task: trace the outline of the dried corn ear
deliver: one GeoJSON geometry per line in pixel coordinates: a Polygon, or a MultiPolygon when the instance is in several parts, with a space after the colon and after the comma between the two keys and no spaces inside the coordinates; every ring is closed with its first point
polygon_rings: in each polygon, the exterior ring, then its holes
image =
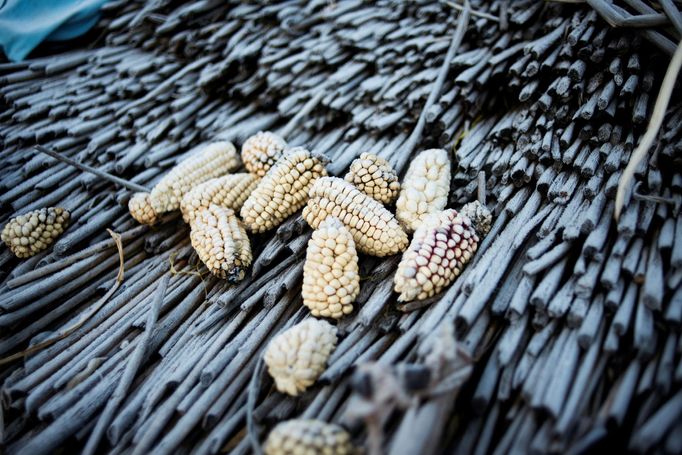
{"type": "Polygon", "coordinates": [[[315,182],[310,191],[310,199],[303,211],[303,216],[311,227],[315,229],[329,216],[335,216],[351,231],[357,250],[363,253],[378,256],[386,256],[399,253],[408,246],[408,239],[407,235],[393,215],[381,204],[342,179],[331,177],[324,177],[315,182]]]}
{"type": "Polygon", "coordinates": [[[132,217],[141,224],[150,225],[155,224],[158,220],[158,215],[151,203],[150,193],[146,192],[136,192],[131,197],[128,204],[129,211],[132,217]]]}
{"type": "Polygon", "coordinates": [[[4,227],[0,235],[1,240],[5,243],[12,253],[19,258],[28,258],[47,248],[68,226],[70,214],[66,209],[58,207],[54,208],[43,208],[12,218],[4,227]]]}
{"type": "Polygon", "coordinates": [[[478,234],[482,237],[488,234],[492,226],[492,214],[488,208],[483,205],[478,201],[474,201],[464,205],[459,212],[463,216],[468,217],[478,234]]]}
{"type": "Polygon", "coordinates": [[[226,279],[230,282],[237,282],[244,278],[246,268],[251,265],[252,257],[250,243],[245,230],[233,210],[212,204],[208,208],[200,209],[190,224],[191,229],[190,234],[191,242],[199,257],[212,274],[222,279],[226,279]]]}
{"type": "Polygon", "coordinates": [[[351,233],[337,218],[327,217],[313,233],[308,244],[304,272],[302,290],[303,304],[309,308],[314,316],[330,317],[337,319],[352,312],[353,308],[352,304],[359,291],[358,258],[351,233]]]}
{"type": "Polygon", "coordinates": [[[277,226],[287,218],[305,205],[311,185],[320,177],[326,175],[326,171],[321,160],[313,155],[307,150],[300,147],[296,147],[287,150],[284,154],[266,174],[260,181],[244,204],[241,210],[241,216],[250,231],[258,233],[267,231],[277,226]]]}
{"type": "Polygon", "coordinates": [[[263,177],[267,172],[282,155],[287,146],[286,141],[278,135],[270,132],[263,132],[261,131],[247,139],[242,146],[241,157],[246,168],[249,172],[258,177],[263,177]]]}
{"type": "Polygon", "coordinates": [[[239,167],[239,157],[234,146],[230,142],[222,141],[209,144],[199,151],[175,166],[155,185],[151,192],[152,206],[157,213],[163,213],[175,210],[179,208],[183,196],[195,186],[212,178],[223,175],[239,167]]]}
{"type": "Polygon", "coordinates": [[[183,196],[180,207],[185,222],[190,222],[196,215],[199,210],[208,207],[212,204],[231,209],[238,213],[243,204],[258,183],[258,179],[251,174],[247,173],[237,173],[214,178],[200,184],[193,188],[183,196]]]}
{"type": "Polygon", "coordinates": [[[368,153],[362,153],[359,158],[353,161],[348,172],[345,177],[346,181],[354,185],[361,191],[378,201],[386,205],[393,203],[398,196],[400,189],[400,185],[396,172],[385,159],[381,158],[376,155],[368,153]]]}
{"type": "Polygon", "coordinates": [[[356,452],[348,432],[338,425],[312,419],[292,419],[278,424],[269,434],[264,445],[264,451],[266,455],[294,455],[305,454],[346,455],[356,452]]]}
{"type": "Polygon", "coordinates": [[[311,318],[305,320],[274,337],[268,345],[265,351],[264,358],[269,373],[273,378],[278,391],[294,396],[305,390],[313,384],[326,367],[328,358],[337,345],[337,328],[324,320],[311,318]]]}
{"type": "Polygon", "coordinates": [[[443,211],[429,215],[415,232],[411,244],[400,261],[394,280],[394,290],[400,294],[398,300],[402,301],[423,300],[436,294],[456,279],[475,252],[478,246],[479,239],[469,219],[463,216],[453,209],[443,211]]]}
{"type": "Polygon", "coordinates": [[[451,176],[450,162],[447,152],[442,149],[430,149],[422,152],[414,159],[407,170],[396,206],[396,217],[410,231],[416,230],[426,216],[444,209],[447,203],[451,176]]]}

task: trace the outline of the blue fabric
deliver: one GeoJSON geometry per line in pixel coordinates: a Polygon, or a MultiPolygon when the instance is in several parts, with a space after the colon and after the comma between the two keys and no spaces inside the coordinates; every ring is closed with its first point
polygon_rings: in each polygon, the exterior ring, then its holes
{"type": "Polygon", "coordinates": [[[83,34],[95,25],[100,16],[100,8],[108,0],[0,0],[0,46],[10,61],[21,61],[44,40],[55,41],[72,39],[83,34]]]}

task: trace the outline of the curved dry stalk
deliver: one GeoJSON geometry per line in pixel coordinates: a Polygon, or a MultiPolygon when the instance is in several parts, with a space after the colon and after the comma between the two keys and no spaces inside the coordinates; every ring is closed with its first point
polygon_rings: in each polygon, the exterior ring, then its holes
{"type": "Polygon", "coordinates": [[[626,195],[636,170],[640,163],[646,156],[648,151],[656,137],[659,131],[667,109],[682,63],[682,40],[678,45],[676,50],[670,62],[660,89],[651,118],[649,125],[642,139],[630,158],[629,162],[620,179],[617,190],[614,217],[618,220],[625,202],[626,195]]]}

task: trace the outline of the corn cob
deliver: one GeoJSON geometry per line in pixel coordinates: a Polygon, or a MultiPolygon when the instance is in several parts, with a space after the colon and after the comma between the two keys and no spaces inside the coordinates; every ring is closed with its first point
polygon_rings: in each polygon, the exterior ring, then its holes
{"type": "Polygon", "coordinates": [[[0,237],[14,255],[20,258],[28,258],[47,248],[68,226],[70,214],[66,209],[58,207],[54,208],[42,208],[10,219],[1,232],[0,237]]]}
{"type": "Polygon", "coordinates": [[[303,216],[311,227],[315,229],[330,215],[336,217],[348,228],[352,235],[358,251],[375,256],[386,256],[399,253],[409,245],[407,235],[393,215],[378,202],[345,181],[334,177],[325,177],[319,179],[312,187],[310,191],[310,199],[303,211],[303,216]]]}
{"type": "Polygon", "coordinates": [[[397,174],[386,160],[370,153],[362,153],[359,158],[353,161],[348,172],[345,177],[346,181],[354,185],[361,191],[378,201],[386,205],[393,203],[396,199],[400,190],[400,185],[397,174]]]}
{"type": "Polygon", "coordinates": [[[450,163],[447,152],[442,149],[430,149],[422,152],[414,159],[409,167],[404,179],[399,197],[396,204],[396,217],[410,231],[415,231],[428,214],[443,210],[447,203],[451,177],[450,170],[450,163]]]}
{"type": "Polygon", "coordinates": [[[264,445],[264,451],[266,455],[296,455],[303,454],[348,455],[356,452],[348,432],[338,425],[311,419],[292,419],[278,424],[269,434],[264,445]]]}
{"type": "Polygon", "coordinates": [[[212,204],[231,209],[238,212],[245,201],[258,183],[258,179],[249,173],[237,173],[214,178],[200,184],[193,188],[183,196],[180,207],[185,222],[190,222],[196,215],[199,210],[207,207],[212,204]]]}
{"type": "Polygon", "coordinates": [[[352,304],[359,291],[358,259],[351,233],[338,219],[330,216],[325,219],[313,233],[307,249],[302,290],[303,304],[309,308],[314,316],[330,317],[337,319],[352,312],[353,308],[352,304]]]}
{"type": "Polygon", "coordinates": [[[260,181],[244,204],[241,210],[241,215],[248,229],[252,232],[260,233],[274,228],[304,205],[308,197],[308,191],[312,184],[320,177],[326,175],[326,171],[321,160],[314,156],[308,151],[300,147],[288,149],[284,154],[266,174],[260,181]]]}
{"type": "Polygon", "coordinates": [[[184,160],[169,171],[155,186],[151,192],[151,200],[154,210],[158,213],[163,213],[179,209],[183,195],[197,185],[212,178],[226,174],[239,166],[239,158],[235,148],[230,142],[216,142],[207,145],[197,153],[184,160]]]}
{"type": "Polygon", "coordinates": [[[208,208],[200,209],[191,223],[190,237],[192,245],[197,252],[199,257],[213,275],[233,283],[243,279],[245,274],[245,269],[251,264],[252,256],[249,239],[244,229],[233,210],[212,204],[208,208]]]}
{"type": "Polygon", "coordinates": [[[277,389],[281,392],[296,396],[313,384],[326,367],[326,363],[329,356],[336,347],[337,339],[337,328],[325,321],[311,318],[305,320],[274,337],[268,345],[265,351],[264,358],[269,374],[274,378],[277,389]]]}
{"type": "Polygon", "coordinates": [[[475,252],[478,246],[479,239],[469,219],[463,216],[453,209],[443,211],[429,215],[415,232],[409,248],[403,255],[394,278],[394,290],[400,294],[398,300],[402,301],[423,300],[436,294],[456,279],[475,252]]]}
{"type": "Polygon", "coordinates": [[[263,177],[267,172],[282,155],[287,146],[286,141],[278,135],[270,132],[259,132],[246,140],[242,146],[241,156],[246,169],[255,176],[259,177],[263,177]]]}
{"type": "Polygon", "coordinates": [[[152,206],[151,202],[150,193],[146,192],[136,192],[131,197],[128,204],[129,211],[133,218],[141,224],[152,225],[158,221],[158,215],[152,206]]]}
{"type": "Polygon", "coordinates": [[[478,201],[474,201],[464,205],[459,212],[463,216],[468,217],[480,237],[487,235],[491,228],[492,224],[492,214],[488,208],[483,205],[478,201]]]}

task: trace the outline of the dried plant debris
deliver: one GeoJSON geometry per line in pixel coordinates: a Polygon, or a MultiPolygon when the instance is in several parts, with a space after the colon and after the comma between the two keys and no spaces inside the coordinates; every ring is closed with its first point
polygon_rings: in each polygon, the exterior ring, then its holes
{"type": "Polygon", "coordinates": [[[311,386],[325,369],[329,357],[336,347],[337,341],[337,328],[323,320],[309,318],[288,329],[274,337],[267,346],[263,357],[269,373],[274,380],[278,391],[295,397],[311,386]]]}
{"type": "Polygon", "coordinates": [[[313,183],[319,178],[326,175],[326,171],[322,161],[306,149],[299,147],[295,147],[287,150],[285,154],[275,163],[260,181],[244,204],[241,210],[241,215],[249,231],[256,233],[264,232],[275,228],[287,218],[304,206],[308,198],[308,192],[313,183]]]}
{"type": "Polygon", "coordinates": [[[283,138],[276,134],[268,131],[264,132],[260,131],[258,133],[248,138],[242,146],[241,155],[244,165],[248,171],[258,178],[263,177],[282,155],[287,147],[287,143],[283,138]]]}
{"type": "Polygon", "coordinates": [[[59,207],[41,208],[13,218],[4,226],[0,237],[13,254],[19,258],[28,258],[48,248],[67,228],[70,220],[70,213],[64,209],[59,207]]]}
{"type": "Polygon", "coordinates": [[[222,141],[210,143],[181,162],[168,172],[154,187],[151,192],[152,205],[157,213],[164,213],[179,209],[183,196],[193,188],[199,184],[232,171],[240,165],[239,157],[234,146],[229,142],[222,141]]]}
{"type": "Polygon", "coordinates": [[[145,225],[152,225],[157,223],[159,219],[158,213],[153,208],[151,201],[150,193],[146,192],[136,192],[131,197],[128,203],[128,208],[131,215],[138,222],[145,225]]]}
{"type": "Polygon", "coordinates": [[[416,230],[427,215],[443,210],[447,203],[450,186],[451,172],[450,160],[446,151],[442,149],[429,149],[420,153],[412,160],[405,176],[396,206],[396,217],[410,231],[416,230]]]}
{"type": "Polygon", "coordinates": [[[190,224],[191,230],[190,234],[191,242],[199,257],[211,273],[219,278],[227,280],[232,283],[240,281],[245,277],[245,269],[251,265],[252,257],[250,242],[244,228],[233,210],[212,204],[205,208],[199,209],[190,224]]]}
{"type": "Polygon", "coordinates": [[[352,312],[353,308],[352,303],[358,294],[360,286],[358,259],[353,238],[349,230],[336,217],[328,216],[313,233],[308,245],[303,275],[302,295],[304,305],[309,308],[312,314],[317,317],[329,317],[337,319],[352,312]]]}
{"type": "Polygon", "coordinates": [[[338,425],[312,419],[292,419],[276,425],[269,434],[264,445],[264,451],[266,455],[288,455],[311,454],[340,455],[347,455],[356,453],[348,432],[338,425]]]}
{"type": "Polygon", "coordinates": [[[463,205],[459,212],[460,215],[468,218],[480,237],[483,237],[488,234],[492,226],[493,218],[491,211],[485,206],[478,201],[474,201],[463,205]]]}
{"type": "Polygon", "coordinates": [[[396,254],[404,250],[408,243],[407,235],[395,218],[383,205],[365,194],[352,185],[341,179],[334,177],[325,177],[318,180],[310,190],[310,199],[303,211],[303,216],[310,226],[317,229],[328,216],[336,217],[348,228],[352,235],[359,252],[376,256],[386,256],[396,254]]]}
{"type": "Polygon", "coordinates": [[[395,171],[386,160],[371,153],[362,153],[359,158],[355,159],[351,164],[350,168],[344,179],[348,182],[354,185],[363,192],[385,205],[390,205],[397,199],[400,189],[400,185],[397,175],[395,171]]]}
{"type": "Polygon", "coordinates": [[[184,195],[182,199],[180,208],[185,222],[190,222],[201,209],[208,208],[211,204],[230,209],[238,213],[244,203],[256,186],[259,179],[248,173],[236,173],[214,178],[197,185],[184,195]]]}
{"type": "Polygon", "coordinates": [[[455,280],[476,251],[479,239],[469,219],[463,216],[453,209],[449,209],[441,212],[432,214],[424,218],[423,222],[415,232],[410,245],[403,255],[394,279],[395,291],[400,294],[398,300],[403,302],[426,299],[438,293],[455,280]]]}

